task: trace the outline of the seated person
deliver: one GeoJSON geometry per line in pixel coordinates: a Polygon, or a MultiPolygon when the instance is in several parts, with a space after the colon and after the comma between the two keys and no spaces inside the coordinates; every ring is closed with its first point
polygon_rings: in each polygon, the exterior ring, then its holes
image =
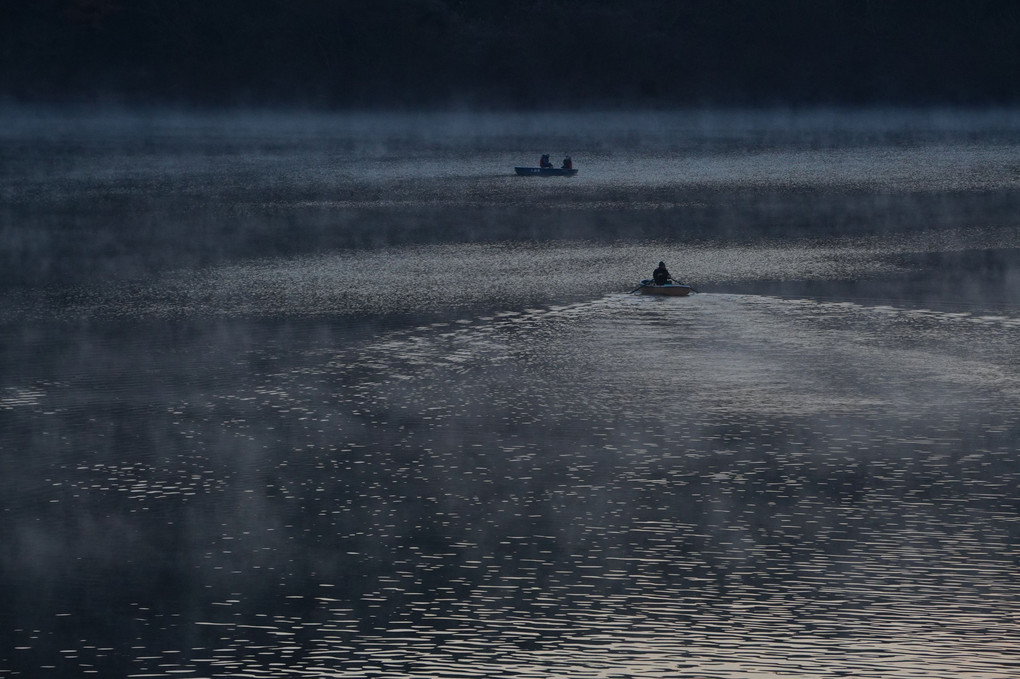
{"type": "Polygon", "coordinates": [[[572,169],[572,160],[570,156],[566,156],[563,161],[562,164],[562,169],[572,169]]]}
{"type": "Polygon", "coordinates": [[[653,272],[653,281],[655,285],[666,285],[671,280],[671,276],[664,262],[660,261],[657,268],[653,272]]]}
{"type": "Polygon", "coordinates": [[[552,168],[553,166],[549,158],[549,154],[542,154],[540,161],[540,168],[552,168]]]}

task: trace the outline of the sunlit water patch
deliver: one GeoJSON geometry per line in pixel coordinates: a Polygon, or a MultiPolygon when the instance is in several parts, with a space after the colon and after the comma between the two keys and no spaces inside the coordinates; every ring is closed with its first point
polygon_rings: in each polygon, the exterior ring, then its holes
{"type": "Polygon", "coordinates": [[[926,253],[943,256],[974,249],[1017,251],[1020,239],[1014,229],[972,229],[874,237],[787,241],[770,240],[724,245],[708,241],[611,243],[518,241],[451,245],[410,246],[372,251],[344,251],[289,258],[258,259],[242,263],[169,273],[144,282],[80,286],[69,290],[10,293],[0,311],[7,319],[93,316],[187,318],[202,316],[284,317],[401,314],[448,315],[464,309],[508,309],[586,299],[614,291],[629,291],[650,274],[650,264],[665,258],[676,276],[703,290],[736,285],[752,289],[766,282],[816,282],[815,295],[839,282],[883,281],[872,299],[918,304],[904,282],[911,275],[943,283],[939,291],[948,303],[962,300],[973,304],[1020,301],[1020,278],[1011,274],[998,281],[993,300],[969,288],[966,273],[933,270],[918,259],[926,253]]]}
{"type": "Polygon", "coordinates": [[[233,352],[219,352],[214,335],[146,351],[157,380],[119,379],[92,368],[3,411],[5,448],[34,435],[32,458],[4,461],[4,577],[36,598],[7,632],[0,665],[34,673],[96,672],[143,676],[691,677],[1005,677],[1017,669],[1017,515],[1018,317],[716,293],[664,300],[616,293],[568,303],[510,309],[386,330],[366,338],[333,333],[286,343],[264,340],[233,352]],[[105,385],[103,409],[88,402],[95,384],[105,385]],[[211,351],[218,359],[201,365],[187,353],[211,351]]]}
{"type": "Polygon", "coordinates": [[[44,391],[38,388],[28,387],[9,387],[0,392],[0,409],[12,409],[17,407],[38,406],[41,398],[44,394],[44,391]]]}

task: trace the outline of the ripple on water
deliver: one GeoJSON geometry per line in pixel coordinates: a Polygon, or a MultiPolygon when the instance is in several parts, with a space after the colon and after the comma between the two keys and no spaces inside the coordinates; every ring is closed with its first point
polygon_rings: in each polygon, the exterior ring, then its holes
{"type": "MultiPolygon", "coordinates": [[[[374,251],[343,251],[290,258],[259,259],[201,270],[172,273],[158,280],[112,286],[86,286],[51,297],[13,294],[3,304],[3,318],[16,320],[29,316],[156,318],[235,317],[283,318],[352,316],[382,314],[448,314],[463,311],[515,309],[597,298],[613,290],[626,291],[647,274],[648,263],[664,259],[687,280],[707,291],[727,285],[745,285],[770,281],[824,282],[886,280],[890,298],[917,267],[903,256],[986,248],[1016,248],[1016,234],[1011,229],[969,229],[864,238],[835,238],[820,242],[808,240],[723,245],[709,242],[628,242],[611,244],[575,242],[508,242],[407,246],[374,251]]],[[[1020,324],[1014,315],[967,315],[973,324],[1020,324]]]]}
{"type": "MultiPolygon", "coordinates": [[[[1017,667],[1015,540],[1017,371],[1015,327],[1009,317],[977,324],[967,315],[751,296],[706,294],[672,301],[620,295],[388,331],[370,340],[313,343],[298,355],[264,345],[234,356],[238,375],[196,398],[171,403],[121,447],[103,447],[111,429],[84,438],[64,410],[80,396],[68,385],[4,412],[45,424],[64,463],[49,470],[53,485],[32,502],[75,502],[75,514],[103,548],[77,547],[86,562],[133,563],[162,570],[165,580],[132,572],[112,608],[126,613],[117,632],[131,647],[124,674],[143,676],[182,674],[435,677],[530,676],[752,677],[761,676],[1002,677],[1017,667]],[[154,543],[156,536],[171,536],[176,567],[154,543]],[[106,524],[115,498],[133,509],[106,524]],[[116,456],[147,449],[160,454],[116,456]]],[[[100,626],[53,661],[64,668],[103,667],[126,654],[100,626]]],[[[28,523],[64,521],[67,517],[18,509],[4,530],[24,550],[28,523]]],[[[18,654],[44,652],[37,626],[12,632],[18,654]]],[[[35,555],[65,556],[58,546],[35,543],[35,555]]],[[[91,591],[113,598],[101,576],[91,591]]]]}

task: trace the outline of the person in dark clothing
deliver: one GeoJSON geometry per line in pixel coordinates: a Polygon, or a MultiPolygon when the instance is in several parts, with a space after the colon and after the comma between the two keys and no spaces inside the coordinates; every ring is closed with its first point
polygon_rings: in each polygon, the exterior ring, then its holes
{"type": "Polygon", "coordinates": [[[655,285],[665,285],[671,280],[671,276],[664,262],[660,261],[657,268],[653,272],[653,281],[655,285]]]}
{"type": "Polygon", "coordinates": [[[552,168],[553,166],[550,160],[549,154],[542,154],[540,161],[540,168],[552,168]]]}
{"type": "Polygon", "coordinates": [[[570,156],[566,156],[563,161],[562,164],[562,169],[572,169],[572,160],[570,156]]]}

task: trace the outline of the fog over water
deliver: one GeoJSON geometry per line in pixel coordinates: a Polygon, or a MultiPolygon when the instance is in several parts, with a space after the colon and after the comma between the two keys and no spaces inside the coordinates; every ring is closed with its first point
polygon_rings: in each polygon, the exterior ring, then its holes
{"type": "Polygon", "coordinates": [[[0,247],[5,265],[0,292],[0,676],[667,677],[1010,677],[1020,669],[1018,551],[1020,480],[1020,114],[1011,110],[692,112],[643,114],[209,114],[138,111],[91,115],[9,108],[0,133],[0,247]],[[630,294],[660,259],[700,292],[683,299],[630,294]],[[514,165],[535,165],[541,152],[574,157],[577,178],[517,178],[514,165]]]}

